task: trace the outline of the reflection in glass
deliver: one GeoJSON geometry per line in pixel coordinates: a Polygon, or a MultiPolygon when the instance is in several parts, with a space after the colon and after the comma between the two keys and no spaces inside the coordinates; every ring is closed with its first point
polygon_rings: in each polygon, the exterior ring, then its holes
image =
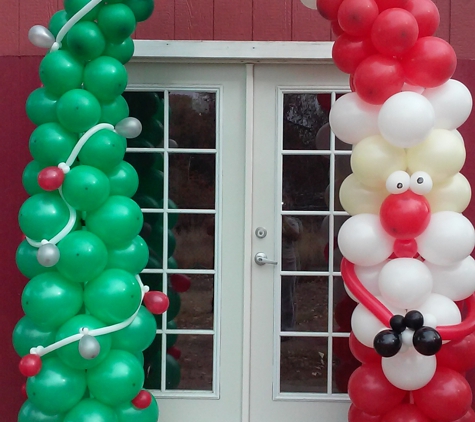
{"type": "Polygon", "coordinates": [[[286,341],[281,341],[280,374],[280,392],[298,392],[327,393],[328,340],[323,338],[291,337],[286,341]]]}
{"type": "Polygon", "coordinates": [[[333,393],[347,393],[348,389],[348,382],[351,375],[361,364],[359,361],[354,358],[350,350],[349,345],[348,337],[334,337],[333,340],[333,378],[333,393]]]}

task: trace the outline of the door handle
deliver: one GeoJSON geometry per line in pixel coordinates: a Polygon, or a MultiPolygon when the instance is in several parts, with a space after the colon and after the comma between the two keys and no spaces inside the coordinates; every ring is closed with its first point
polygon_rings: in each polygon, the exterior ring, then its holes
{"type": "Polygon", "coordinates": [[[278,262],[270,260],[264,252],[258,252],[255,256],[254,261],[255,259],[256,264],[263,266],[263,265],[268,264],[277,265],[278,263],[278,262]]]}

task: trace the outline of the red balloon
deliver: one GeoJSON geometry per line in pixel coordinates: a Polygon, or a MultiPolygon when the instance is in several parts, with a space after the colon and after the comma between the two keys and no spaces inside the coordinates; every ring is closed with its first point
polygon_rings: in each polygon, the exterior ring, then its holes
{"type": "Polygon", "coordinates": [[[47,191],[53,191],[59,188],[62,184],[64,180],[65,174],[60,168],[52,166],[53,167],[47,167],[39,172],[38,177],[38,183],[41,188],[47,191]]]}
{"type": "Polygon", "coordinates": [[[27,377],[32,377],[36,375],[40,372],[42,365],[41,356],[34,354],[28,354],[21,359],[19,365],[19,369],[21,374],[27,377]]]}
{"type": "Polygon", "coordinates": [[[364,364],[355,371],[350,378],[348,386],[348,393],[352,402],[362,411],[371,415],[382,415],[401,403],[406,395],[406,391],[400,389],[391,384],[385,376],[379,363],[371,363],[369,364],[364,364]]]}
{"type": "Polygon", "coordinates": [[[382,104],[391,96],[401,91],[404,84],[404,75],[403,70],[399,62],[395,59],[380,55],[373,55],[362,61],[354,73],[354,83],[356,91],[363,100],[371,104],[382,104]]]}
{"type": "Polygon", "coordinates": [[[353,404],[351,404],[348,415],[348,422],[381,422],[381,416],[377,415],[379,416],[370,415],[364,412],[359,409],[353,404]]]}
{"type": "Polygon", "coordinates": [[[340,363],[334,367],[334,381],[339,393],[347,393],[348,389],[348,383],[351,376],[356,369],[361,366],[361,363],[356,360],[355,358],[351,357],[351,360],[344,362],[340,363]]]}
{"type": "Polygon", "coordinates": [[[415,18],[418,24],[419,30],[419,37],[432,36],[436,31],[440,23],[440,14],[438,9],[436,5],[432,0],[408,0],[406,5],[404,8],[410,12],[415,18]]]}
{"type": "Polygon", "coordinates": [[[475,422],[475,412],[471,407],[466,414],[461,418],[454,421],[452,422],[475,422]]]}
{"type": "Polygon", "coordinates": [[[162,314],[168,309],[169,305],[169,298],[163,292],[157,291],[148,291],[144,296],[143,301],[147,309],[152,313],[156,315],[162,314]]]}
{"type": "Polygon", "coordinates": [[[419,407],[420,410],[430,418],[440,422],[452,422],[463,417],[468,411],[472,402],[472,393],[469,385],[465,378],[459,373],[451,369],[443,367],[438,367],[433,378],[426,386],[412,392],[415,404],[419,407]]]}
{"type": "Polygon", "coordinates": [[[341,4],[344,0],[317,0],[317,8],[320,14],[326,19],[332,21],[336,21],[338,17],[338,11],[341,4]]]}
{"type": "Polygon", "coordinates": [[[174,274],[170,276],[171,281],[171,285],[174,290],[179,293],[183,293],[189,290],[191,286],[191,281],[190,277],[187,276],[182,274],[174,274]]]}
{"type": "Polygon", "coordinates": [[[149,407],[152,401],[152,397],[150,393],[148,391],[142,390],[141,390],[136,397],[132,400],[132,403],[136,408],[141,409],[145,409],[149,407]]]}
{"type": "Polygon", "coordinates": [[[335,308],[334,315],[335,320],[339,327],[343,332],[349,332],[351,329],[351,318],[353,311],[356,307],[357,303],[351,299],[348,295],[344,295],[346,296],[337,304],[335,308]]]}
{"type": "Polygon", "coordinates": [[[333,34],[337,37],[341,36],[341,35],[345,33],[338,23],[338,22],[339,21],[335,20],[331,22],[331,27],[333,34]]]}
{"type": "Polygon", "coordinates": [[[441,38],[433,37],[428,36],[418,39],[414,46],[402,57],[401,63],[403,67],[406,80],[409,84],[430,88],[440,86],[451,78],[455,71],[457,63],[456,55],[451,45],[441,38]]]}
{"type": "Polygon", "coordinates": [[[430,221],[430,206],[426,198],[409,190],[401,194],[393,194],[388,196],[383,202],[380,209],[380,217],[381,223],[385,231],[392,236],[398,239],[413,239],[422,233],[427,227],[430,221]]]}
{"type": "Polygon", "coordinates": [[[167,349],[167,354],[171,355],[175,360],[179,360],[181,356],[182,353],[181,350],[174,346],[171,347],[167,349]]]}
{"type": "Polygon", "coordinates": [[[417,254],[417,242],[413,239],[396,239],[393,248],[395,257],[400,258],[414,258],[417,254]]]}
{"type": "Polygon", "coordinates": [[[344,361],[350,361],[355,360],[349,346],[349,341],[348,337],[334,337],[333,340],[333,350],[335,355],[340,359],[344,361]]]}
{"type": "Polygon", "coordinates": [[[460,372],[464,372],[475,367],[475,333],[473,333],[459,341],[452,341],[443,345],[441,349],[437,354],[437,364],[454,370],[460,372]]]}
{"type": "Polygon", "coordinates": [[[370,363],[381,362],[382,358],[374,349],[366,346],[361,343],[356,337],[353,333],[350,333],[349,342],[349,346],[352,353],[354,357],[362,363],[370,363]]]}
{"type": "Polygon", "coordinates": [[[419,31],[417,22],[414,16],[409,12],[403,9],[397,8],[393,8],[384,11],[377,17],[373,25],[371,33],[371,40],[375,47],[380,53],[391,57],[396,56],[401,56],[415,44],[418,38],[419,31]]]}
{"type": "Polygon", "coordinates": [[[373,24],[379,13],[378,6],[374,0],[344,0],[338,11],[338,23],[343,30],[350,35],[357,37],[364,37],[369,35],[373,24]]]}
{"type": "Polygon", "coordinates": [[[409,0],[375,0],[377,4],[380,11],[381,12],[387,9],[394,8],[405,8],[409,0]]]}
{"type": "Polygon", "coordinates": [[[370,39],[366,38],[362,39],[353,37],[347,34],[342,34],[335,42],[332,49],[332,56],[336,66],[344,72],[350,74],[354,73],[361,62],[365,59],[377,53],[370,39]]]}
{"type": "Polygon", "coordinates": [[[393,409],[383,416],[381,422],[432,422],[418,407],[413,404],[406,403],[402,403],[393,409]]]}
{"type": "Polygon", "coordinates": [[[28,397],[26,387],[26,383],[23,383],[21,387],[21,393],[23,397],[27,399],[28,397]]]}

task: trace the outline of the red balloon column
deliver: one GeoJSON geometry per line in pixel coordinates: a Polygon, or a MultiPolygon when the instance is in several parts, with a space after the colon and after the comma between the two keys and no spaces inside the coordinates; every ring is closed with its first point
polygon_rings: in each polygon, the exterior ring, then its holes
{"type": "Polygon", "coordinates": [[[471,114],[472,96],[463,84],[451,78],[456,68],[456,55],[449,43],[434,36],[440,20],[437,8],[431,0],[317,0],[317,6],[322,16],[331,21],[336,38],[333,49],[334,62],[339,69],[349,74],[352,92],[336,100],[330,112],[330,125],[337,138],[353,146],[351,161],[352,172],[341,185],[340,202],[351,216],[339,230],[338,244],[343,257],[341,270],[347,292],[356,303],[351,319],[350,350],[362,365],[354,371],[347,385],[352,404],[348,416],[349,422],[438,422],[475,421],[475,413],[471,410],[472,392],[463,374],[475,366],[475,261],[470,255],[475,245],[475,229],[462,214],[471,199],[471,188],[466,178],[460,173],[466,157],[463,138],[457,130],[471,114]]]}
{"type": "Polygon", "coordinates": [[[13,333],[13,344],[20,357],[19,370],[27,378],[25,390],[27,398],[17,418],[21,422],[57,421],[138,422],[157,422],[159,410],[156,400],[144,390],[143,351],[153,342],[157,328],[154,315],[167,312],[169,299],[163,292],[151,291],[142,282],[139,275],[150,257],[147,245],[139,234],[144,223],[140,206],[131,198],[138,189],[138,174],[124,159],[128,139],[140,136],[142,125],[138,119],[131,117],[123,93],[127,85],[127,72],[124,65],[133,56],[134,46],[131,36],[138,22],[146,20],[154,10],[154,0],[64,0],[64,9],[52,16],[48,28],[37,25],[29,30],[29,39],[36,46],[49,49],[40,66],[39,73],[43,86],[31,93],[26,104],[27,116],[37,127],[30,137],[29,148],[33,159],[23,172],[23,184],[29,196],[19,211],[19,225],[26,237],[17,249],[16,260],[18,268],[29,280],[22,294],[22,305],[25,315],[17,324],[13,333]]]}

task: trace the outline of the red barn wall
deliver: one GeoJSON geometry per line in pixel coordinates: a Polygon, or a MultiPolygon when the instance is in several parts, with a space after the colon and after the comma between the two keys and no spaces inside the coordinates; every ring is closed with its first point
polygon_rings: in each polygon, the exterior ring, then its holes
{"type": "MultiPolygon", "coordinates": [[[[29,160],[28,139],[34,127],[25,116],[24,105],[29,93],[39,86],[38,65],[45,52],[31,45],[27,37],[29,28],[36,24],[47,25],[50,16],[62,7],[62,0],[24,0],[18,1],[0,0],[2,12],[0,16],[0,129],[0,199],[2,203],[0,210],[0,244],[2,291],[0,298],[0,336],[2,343],[0,350],[0,389],[2,396],[0,403],[0,413],[4,421],[14,421],[19,408],[24,399],[19,392],[23,381],[17,370],[18,359],[11,345],[11,333],[15,324],[22,315],[20,297],[25,281],[16,268],[14,257],[16,248],[22,238],[17,221],[17,211],[26,197],[21,184],[22,170],[29,160]]],[[[307,9],[297,0],[156,0],[156,9],[151,19],[139,25],[136,34],[137,39],[195,40],[290,41],[331,41],[330,25],[314,11],[307,9]]],[[[441,24],[437,35],[453,44],[459,58],[459,64],[455,78],[461,80],[475,93],[475,45],[472,28],[475,5],[474,0],[434,0],[441,12],[441,24]]],[[[467,161],[463,172],[475,187],[475,150],[472,139],[475,132],[475,117],[471,117],[461,129],[467,148],[467,161]]],[[[466,214],[475,222],[475,206],[471,205],[466,214]]]]}

